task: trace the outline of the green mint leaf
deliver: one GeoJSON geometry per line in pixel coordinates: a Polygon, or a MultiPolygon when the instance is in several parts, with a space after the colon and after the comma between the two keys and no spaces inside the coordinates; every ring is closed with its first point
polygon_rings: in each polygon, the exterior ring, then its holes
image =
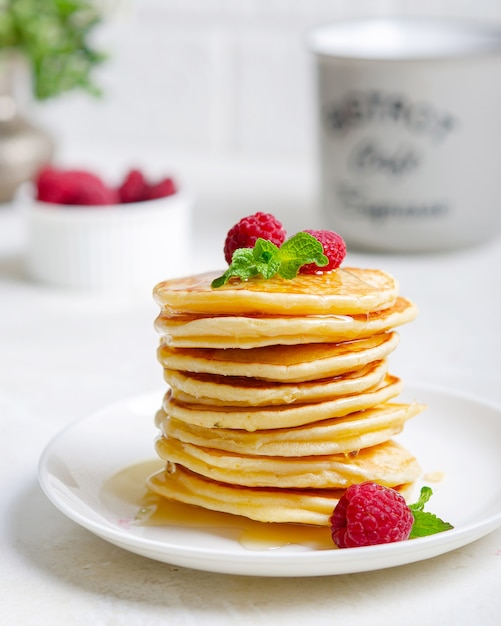
{"type": "Polygon", "coordinates": [[[295,277],[302,266],[306,264],[315,263],[321,268],[329,263],[327,256],[323,254],[323,246],[314,236],[305,232],[300,232],[284,242],[280,248],[268,240],[258,238],[253,248],[242,248],[235,250],[230,266],[222,276],[215,279],[212,283],[213,288],[221,287],[233,277],[237,277],[241,280],[247,280],[253,277],[260,276],[265,279],[269,279],[278,274],[283,279],[291,279],[295,277]]]}
{"type": "Polygon", "coordinates": [[[419,498],[417,502],[408,506],[412,512],[420,511],[424,511],[424,506],[430,499],[433,493],[431,488],[427,486],[423,486],[421,489],[419,498]]]}
{"type": "Polygon", "coordinates": [[[255,265],[253,249],[249,248],[241,248],[236,250],[233,255],[231,264],[222,276],[215,279],[212,283],[212,288],[220,287],[227,283],[232,277],[237,277],[243,280],[247,280],[251,277],[257,275],[257,270],[255,265]]]}
{"type": "Polygon", "coordinates": [[[419,498],[417,502],[409,506],[414,518],[413,526],[410,534],[409,539],[427,536],[452,529],[452,525],[442,520],[435,515],[424,511],[424,506],[429,500],[433,492],[430,487],[424,486],[421,490],[419,498]]]}
{"type": "Polygon", "coordinates": [[[278,272],[281,277],[287,279],[295,278],[301,266],[312,263],[316,263],[320,267],[327,265],[329,261],[326,255],[323,254],[323,246],[317,239],[308,233],[304,232],[300,232],[286,240],[280,248],[280,267],[278,272]]]}
{"type": "Polygon", "coordinates": [[[257,274],[261,274],[263,278],[268,279],[272,277],[277,273],[280,266],[280,257],[279,248],[269,240],[258,238],[253,249],[253,256],[255,263],[257,274]]]}
{"type": "Polygon", "coordinates": [[[449,530],[454,527],[450,524],[445,522],[432,513],[420,511],[413,512],[414,521],[409,538],[410,539],[427,536],[449,530]]]}
{"type": "Polygon", "coordinates": [[[253,248],[238,248],[233,254],[231,264],[223,275],[215,279],[212,283],[212,287],[220,287],[227,283],[233,277],[237,277],[243,281],[259,275],[266,279],[270,278],[276,274],[280,265],[279,254],[279,248],[271,242],[262,238],[258,238],[253,248]]]}

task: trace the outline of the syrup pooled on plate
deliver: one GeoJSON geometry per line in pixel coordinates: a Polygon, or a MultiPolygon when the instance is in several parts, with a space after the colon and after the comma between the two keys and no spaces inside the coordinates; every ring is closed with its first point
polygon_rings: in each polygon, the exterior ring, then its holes
{"type": "Polygon", "coordinates": [[[152,526],[163,527],[174,526],[186,528],[205,528],[208,533],[227,528],[229,536],[237,533],[238,541],[242,547],[251,550],[267,550],[280,548],[292,544],[316,550],[334,549],[329,528],[294,524],[266,523],[257,522],[243,517],[209,510],[165,499],[147,489],[146,478],[163,467],[163,463],[155,459],[129,466],[110,477],[103,485],[100,496],[104,507],[118,518],[119,525],[123,528],[130,526],[152,526]]]}

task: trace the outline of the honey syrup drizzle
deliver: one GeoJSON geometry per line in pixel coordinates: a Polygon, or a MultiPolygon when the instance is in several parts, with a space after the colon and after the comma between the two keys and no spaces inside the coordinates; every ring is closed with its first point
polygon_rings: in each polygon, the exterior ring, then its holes
{"type": "Polygon", "coordinates": [[[100,495],[104,508],[119,515],[119,523],[121,527],[140,526],[202,528],[216,532],[222,529],[227,531],[229,536],[235,536],[240,545],[249,550],[268,550],[280,548],[289,545],[299,545],[312,550],[335,549],[328,528],[286,523],[262,523],[239,516],[208,510],[194,506],[168,500],[149,490],[146,484],[147,477],[161,469],[164,464],[159,460],[151,460],[126,467],[109,478],[103,485],[100,495]],[[129,512],[123,517],[124,510],[129,512]]]}

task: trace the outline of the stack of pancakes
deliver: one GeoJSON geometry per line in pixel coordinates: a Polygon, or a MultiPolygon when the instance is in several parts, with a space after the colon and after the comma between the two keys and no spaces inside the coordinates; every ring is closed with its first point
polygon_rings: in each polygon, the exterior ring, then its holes
{"type": "Polygon", "coordinates": [[[167,281],[156,286],[153,294],[161,310],[154,324],[161,338],[157,355],[169,387],[155,421],[161,433],[156,443],[157,454],[165,461],[165,469],[147,479],[151,490],[169,499],[267,522],[289,522],[327,526],[334,507],[348,485],[370,480],[405,492],[421,472],[415,457],[391,438],[402,430],[406,421],[425,408],[417,403],[408,404],[395,401],[401,390],[401,380],[388,372],[388,355],[396,348],[399,338],[395,328],[414,319],[417,310],[414,304],[399,295],[396,280],[380,270],[344,268],[331,272],[297,276],[293,280],[270,279],[233,280],[217,290],[211,287],[215,272],[167,281]]]}

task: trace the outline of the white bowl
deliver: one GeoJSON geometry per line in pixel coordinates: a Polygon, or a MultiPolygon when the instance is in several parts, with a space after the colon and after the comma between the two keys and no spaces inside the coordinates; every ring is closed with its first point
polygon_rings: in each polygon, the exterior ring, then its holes
{"type": "Polygon", "coordinates": [[[75,206],[59,205],[23,199],[22,206],[25,215],[28,239],[27,258],[27,272],[34,280],[56,286],[97,291],[122,292],[136,290],[152,289],[156,283],[167,278],[178,276],[186,272],[185,265],[191,237],[191,212],[194,199],[189,192],[182,190],[170,196],[142,202],[104,206],[75,206]]]}

